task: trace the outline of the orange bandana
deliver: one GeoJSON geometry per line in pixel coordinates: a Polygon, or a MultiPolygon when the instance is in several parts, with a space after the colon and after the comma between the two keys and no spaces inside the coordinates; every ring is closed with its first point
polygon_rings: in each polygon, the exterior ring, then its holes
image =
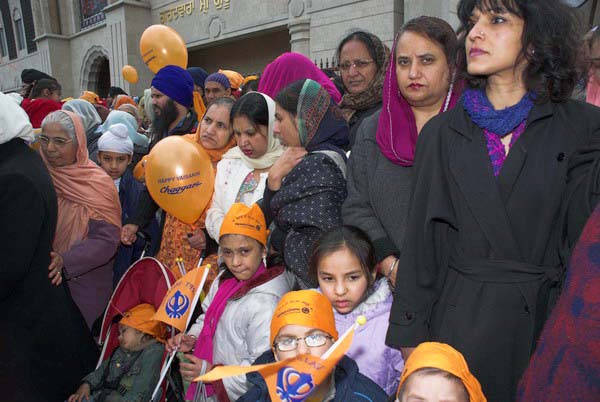
{"type": "Polygon", "coordinates": [[[276,308],[271,321],[270,334],[270,341],[272,345],[280,330],[287,325],[297,325],[319,329],[327,333],[336,339],[338,338],[338,333],[335,324],[332,305],[328,299],[322,294],[315,290],[302,290],[289,292],[282,297],[276,308]]]}
{"type": "Polygon", "coordinates": [[[140,304],[132,308],[125,313],[119,322],[120,323],[128,326],[150,335],[157,339],[159,341],[164,342],[167,334],[166,327],[164,323],[152,319],[156,311],[152,305],[146,303],[144,304],[140,304]]]}
{"type": "Polygon", "coordinates": [[[266,247],[268,232],[266,225],[266,221],[263,212],[256,203],[249,207],[242,203],[234,203],[225,216],[221,227],[219,237],[229,234],[243,235],[254,239],[266,247]]]}
{"type": "Polygon", "coordinates": [[[468,392],[470,398],[470,402],[486,402],[487,400],[482,391],[481,386],[477,379],[470,373],[467,363],[462,354],[450,346],[446,344],[434,342],[426,342],[420,344],[412,353],[406,362],[400,380],[398,393],[409,376],[419,369],[428,368],[436,368],[447,372],[461,379],[468,392]]]}

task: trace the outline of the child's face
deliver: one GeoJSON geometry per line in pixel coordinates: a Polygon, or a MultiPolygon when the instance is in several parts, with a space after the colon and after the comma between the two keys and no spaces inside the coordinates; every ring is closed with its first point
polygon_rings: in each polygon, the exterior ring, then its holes
{"type": "Polygon", "coordinates": [[[121,153],[111,152],[106,151],[104,152],[98,152],[98,158],[101,168],[105,170],[108,175],[114,180],[120,178],[124,173],[127,167],[131,162],[132,158],[131,155],[121,153]]]}
{"type": "Polygon", "coordinates": [[[127,350],[132,351],[140,350],[142,347],[142,340],[144,333],[129,326],[123,324],[119,324],[119,334],[118,339],[121,347],[127,350]]]}
{"type": "Polygon", "coordinates": [[[298,325],[289,324],[283,327],[275,338],[274,342],[277,346],[273,347],[277,362],[303,354],[310,354],[319,357],[325,353],[330,348],[334,341],[330,335],[319,329],[298,325]],[[319,346],[309,346],[309,344],[319,346]],[[295,344],[296,348],[292,348],[295,344]],[[287,349],[282,351],[281,349],[287,349]]]}
{"type": "Polygon", "coordinates": [[[257,270],[265,253],[264,248],[259,242],[249,237],[242,235],[226,235],[221,238],[219,243],[223,259],[228,268],[238,280],[243,281],[250,279],[257,270]]]}
{"type": "Polygon", "coordinates": [[[354,310],[361,302],[364,298],[368,287],[368,280],[358,258],[345,247],[329,254],[322,258],[319,262],[317,273],[319,285],[322,292],[331,302],[336,311],[341,314],[347,314],[354,310]]]}
{"type": "Polygon", "coordinates": [[[417,372],[408,377],[405,384],[405,388],[400,402],[467,402],[464,391],[457,382],[438,374],[423,374],[417,372]]]}

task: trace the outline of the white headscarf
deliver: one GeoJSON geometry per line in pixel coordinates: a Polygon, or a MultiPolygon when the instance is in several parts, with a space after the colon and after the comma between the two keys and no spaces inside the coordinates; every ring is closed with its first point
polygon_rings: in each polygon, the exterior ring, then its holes
{"type": "Polygon", "coordinates": [[[247,156],[242,152],[238,146],[231,149],[223,155],[223,158],[236,159],[241,159],[247,167],[254,169],[265,169],[271,167],[283,153],[284,149],[279,140],[275,138],[273,133],[275,118],[275,102],[269,96],[258,92],[254,92],[261,95],[265,100],[267,104],[269,117],[267,135],[268,142],[267,151],[262,157],[254,159],[247,156]]]}
{"type": "Polygon", "coordinates": [[[112,152],[131,155],[133,154],[134,146],[128,135],[128,127],[118,122],[117,124],[111,125],[108,130],[102,135],[98,141],[98,151],[105,152],[112,152]]]}
{"type": "Polygon", "coordinates": [[[0,93],[0,144],[4,144],[16,138],[20,138],[30,143],[34,141],[35,137],[29,118],[25,111],[15,102],[13,98],[1,92],[0,93]]]}
{"type": "Polygon", "coordinates": [[[90,140],[90,136],[93,136],[96,129],[102,122],[101,118],[96,109],[91,103],[85,100],[78,99],[74,99],[63,104],[62,109],[65,110],[70,111],[78,115],[81,119],[86,133],[86,137],[90,140]]]}

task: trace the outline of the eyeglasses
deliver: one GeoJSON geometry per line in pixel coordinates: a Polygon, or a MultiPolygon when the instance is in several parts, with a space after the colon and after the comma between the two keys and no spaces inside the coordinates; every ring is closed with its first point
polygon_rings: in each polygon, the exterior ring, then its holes
{"type": "Polygon", "coordinates": [[[40,135],[39,138],[41,145],[46,146],[51,142],[56,146],[59,147],[63,147],[67,145],[69,143],[73,141],[72,139],[66,139],[59,137],[53,137],[51,138],[44,135],[40,135]]]}
{"type": "Polygon", "coordinates": [[[361,60],[347,61],[339,64],[339,68],[340,70],[345,72],[349,71],[351,67],[353,67],[359,70],[361,70],[365,68],[375,61],[371,59],[366,59],[368,60],[361,60]]]}
{"type": "Polygon", "coordinates": [[[334,339],[330,336],[322,333],[315,333],[302,338],[294,337],[286,337],[282,338],[274,343],[274,345],[279,351],[284,352],[292,351],[297,349],[299,341],[303,340],[308,348],[313,348],[320,347],[324,345],[328,339],[334,339]]]}

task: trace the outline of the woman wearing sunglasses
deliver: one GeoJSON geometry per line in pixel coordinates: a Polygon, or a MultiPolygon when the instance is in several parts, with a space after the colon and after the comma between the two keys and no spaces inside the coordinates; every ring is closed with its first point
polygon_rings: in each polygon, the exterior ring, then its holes
{"type": "Polygon", "coordinates": [[[58,214],[49,274],[52,283],[58,285],[65,278],[72,296],[90,328],[94,322],[104,311],[112,290],[112,276],[113,258],[119,246],[121,218],[121,209],[118,193],[112,180],[104,171],[88,158],[86,135],[81,119],[72,112],[61,110],[50,114],[42,121],[42,134],[40,135],[41,155],[48,169],[56,191],[58,202],[58,214]]]}

